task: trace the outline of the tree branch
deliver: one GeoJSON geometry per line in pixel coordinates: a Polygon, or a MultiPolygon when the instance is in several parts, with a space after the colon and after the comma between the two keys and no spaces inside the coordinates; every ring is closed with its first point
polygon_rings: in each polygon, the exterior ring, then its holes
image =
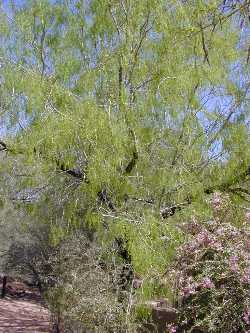
{"type": "MultiPolygon", "coordinates": [[[[87,183],[89,183],[89,181],[87,178],[86,172],[83,171],[78,168],[70,168],[63,162],[59,160],[56,160],[57,169],[71,176],[87,183]]],[[[0,151],[2,151],[13,152],[13,151],[4,141],[0,140],[0,151]]],[[[36,153],[36,149],[34,147],[34,153],[36,153]]],[[[22,151],[21,153],[23,153],[22,151]]]]}
{"type": "Polygon", "coordinates": [[[179,211],[192,203],[191,199],[189,198],[187,198],[187,200],[181,203],[174,205],[166,207],[165,207],[162,209],[161,209],[160,213],[163,219],[167,219],[167,218],[172,216],[178,211],[179,211]]]}
{"type": "Polygon", "coordinates": [[[87,177],[86,172],[83,171],[78,168],[70,168],[67,166],[62,162],[58,160],[57,159],[56,163],[58,167],[58,169],[67,174],[71,176],[87,183],[89,183],[89,181],[87,177]]]}
{"type": "Polygon", "coordinates": [[[100,200],[100,202],[105,204],[110,210],[114,212],[115,210],[116,212],[116,209],[113,203],[108,195],[107,191],[104,187],[103,189],[99,191],[97,195],[99,200],[100,200]]]}
{"type": "Polygon", "coordinates": [[[0,141],[0,151],[7,151],[8,149],[6,143],[1,140],[0,141]]]}
{"type": "Polygon", "coordinates": [[[215,192],[216,191],[226,192],[227,191],[231,191],[230,187],[245,179],[248,176],[250,176],[250,166],[248,166],[247,170],[246,170],[240,174],[235,178],[231,180],[214,186],[208,187],[204,190],[204,193],[207,194],[211,194],[215,192]]]}
{"type": "Polygon", "coordinates": [[[202,28],[202,24],[200,24],[201,28],[201,36],[202,46],[204,54],[204,62],[205,60],[208,64],[209,66],[210,64],[209,58],[208,54],[208,51],[205,40],[204,29],[202,28]]]}
{"type": "Polygon", "coordinates": [[[130,133],[132,137],[134,146],[133,149],[132,157],[130,161],[126,167],[125,170],[125,174],[127,175],[131,173],[134,168],[139,157],[138,154],[136,143],[136,137],[134,132],[131,128],[130,131],[130,133]]]}
{"type": "MultiPolygon", "coordinates": [[[[230,187],[232,186],[243,180],[247,177],[250,176],[250,166],[249,166],[246,171],[245,171],[239,175],[239,176],[232,180],[227,182],[224,182],[220,184],[213,186],[205,188],[204,191],[205,194],[211,194],[215,192],[215,191],[228,192],[235,193],[237,194],[242,193],[246,195],[250,195],[250,191],[246,189],[240,187],[232,188],[230,187]]],[[[160,213],[163,219],[166,219],[173,215],[178,211],[179,211],[184,208],[188,205],[192,203],[192,199],[188,198],[187,200],[181,203],[166,207],[162,208],[160,213]]]]}

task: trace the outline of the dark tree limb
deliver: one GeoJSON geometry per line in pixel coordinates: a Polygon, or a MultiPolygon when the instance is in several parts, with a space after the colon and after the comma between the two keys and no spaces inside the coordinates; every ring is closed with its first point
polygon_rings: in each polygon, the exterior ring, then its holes
{"type": "Polygon", "coordinates": [[[205,60],[208,64],[209,66],[210,64],[208,52],[207,46],[206,45],[204,31],[202,27],[202,24],[201,26],[201,36],[202,46],[204,54],[204,62],[205,60]]]}
{"type": "MultiPolygon", "coordinates": [[[[237,194],[241,193],[246,195],[250,195],[250,191],[242,187],[231,187],[233,186],[247,177],[250,176],[250,166],[249,166],[246,171],[245,171],[232,180],[214,186],[208,187],[204,189],[204,193],[209,195],[217,191],[224,192],[228,192],[237,194]]],[[[161,210],[161,214],[162,218],[166,219],[171,216],[172,216],[178,211],[179,211],[184,208],[188,205],[192,203],[192,199],[188,198],[185,202],[178,204],[172,206],[166,207],[161,210]]]]}
{"type": "MultiPolygon", "coordinates": [[[[81,170],[79,169],[81,168],[70,168],[63,162],[59,160],[56,160],[57,169],[71,176],[87,183],[89,183],[89,181],[87,178],[86,172],[81,170]]],[[[4,141],[0,140],[0,151],[5,151],[12,152],[12,150],[4,141]]],[[[36,148],[33,149],[35,155],[37,153],[36,148]]]]}
{"type": "Polygon", "coordinates": [[[6,290],[7,280],[7,276],[3,276],[2,285],[1,299],[2,298],[4,298],[6,294],[6,290]]]}
{"type": "Polygon", "coordinates": [[[75,178],[80,180],[81,181],[85,181],[83,182],[89,183],[89,181],[87,177],[86,172],[83,171],[78,168],[70,168],[62,162],[58,160],[57,159],[56,163],[59,170],[75,178]]]}
{"type": "Polygon", "coordinates": [[[134,144],[133,150],[132,157],[125,169],[125,175],[127,175],[131,173],[134,168],[139,157],[136,145],[136,137],[134,131],[131,129],[129,130],[133,140],[133,146],[134,144]]]}
{"type": "Polygon", "coordinates": [[[248,176],[250,176],[250,165],[248,168],[232,180],[213,186],[205,188],[204,193],[207,194],[211,194],[215,192],[216,191],[226,192],[227,191],[231,191],[230,187],[238,183],[243,180],[248,176]]]}
{"type": "Polygon", "coordinates": [[[162,208],[160,212],[163,219],[166,219],[174,215],[176,212],[181,210],[192,203],[191,198],[187,198],[186,201],[185,201],[181,203],[166,207],[162,208]]]}
{"type": "Polygon", "coordinates": [[[106,205],[110,210],[114,212],[115,211],[116,211],[115,205],[114,205],[109,196],[106,189],[104,187],[103,189],[99,191],[97,195],[100,202],[106,205]]]}
{"type": "Polygon", "coordinates": [[[1,140],[0,141],[0,151],[7,151],[8,149],[6,143],[1,140]]]}
{"type": "Polygon", "coordinates": [[[42,29],[41,41],[40,50],[40,55],[42,66],[42,71],[41,76],[43,77],[45,73],[46,68],[45,57],[45,40],[47,31],[46,30],[45,26],[43,24],[42,29]]]}
{"type": "Polygon", "coordinates": [[[250,45],[248,49],[247,60],[246,61],[248,65],[250,58],[250,45]]]}
{"type": "Polygon", "coordinates": [[[119,102],[121,105],[122,90],[123,74],[123,69],[121,63],[121,61],[120,61],[118,73],[118,90],[119,98],[119,102]]]}
{"type": "MultiPolygon", "coordinates": [[[[250,176],[250,164],[245,171],[238,175],[233,179],[229,181],[213,186],[207,187],[203,190],[205,194],[211,194],[216,191],[236,193],[242,193],[246,195],[250,195],[250,191],[241,187],[231,188],[235,185],[241,181],[243,181],[246,177],[250,176]]],[[[79,180],[84,182],[89,183],[86,173],[78,168],[70,168],[63,163],[58,160],[56,162],[58,170],[59,170],[79,180]]],[[[160,212],[162,218],[166,219],[174,214],[192,203],[192,198],[187,198],[184,202],[170,206],[162,208],[160,212]]],[[[115,205],[110,198],[105,188],[102,188],[97,194],[99,201],[104,204],[112,211],[116,211],[115,205]]],[[[128,164],[125,169],[125,174],[131,173],[136,164],[138,157],[138,153],[136,147],[136,140],[134,132],[131,130],[133,136],[134,142],[134,148],[133,155],[131,160],[128,164]]],[[[0,151],[12,151],[4,141],[0,140],[0,151]]],[[[147,201],[147,200],[140,199],[136,201],[142,201],[149,204],[153,204],[154,200],[147,201]]]]}
{"type": "Polygon", "coordinates": [[[130,174],[134,168],[138,159],[138,155],[137,151],[133,151],[133,155],[132,158],[126,167],[125,172],[125,174],[130,174]]]}

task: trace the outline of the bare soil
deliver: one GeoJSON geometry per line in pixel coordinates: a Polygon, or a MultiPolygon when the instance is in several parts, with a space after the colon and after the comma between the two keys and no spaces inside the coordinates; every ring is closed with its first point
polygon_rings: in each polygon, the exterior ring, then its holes
{"type": "Polygon", "coordinates": [[[21,282],[16,281],[12,281],[7,283],[7,293],[5,298],[0,300],[0,333],[51,333],[52,331],[50,319],[50,314],[48,310],[43,306],[41,298],[39,293],[37,289],[28,287],[27,285],[21,282]]]}

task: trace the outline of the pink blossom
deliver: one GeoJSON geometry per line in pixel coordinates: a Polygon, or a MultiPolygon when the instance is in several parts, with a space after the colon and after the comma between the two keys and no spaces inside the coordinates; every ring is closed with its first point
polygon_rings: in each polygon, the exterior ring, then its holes
{"type": "Polygon", "coordinates": [[[250,267],[246,268],[246,269],[243,276],[242,282],[245,283],[250,283],[250,267]]]}
{"type": "Polygon", "coordinates": [[[133,278],[132,284],[134,289],[139,289],[141,287],[142,283],[143,283],[141,279],[135,278],[134,280],[133,278]]]}
{"type": "Polygon", "coordinates": [[[172,333],[176,333],[177,329],[177,327],[172,324],[168,325],[167,327],[169,331],[167,332],[172,333]]]}
{"type": "Polygon", "coordinates": [[[250,308],[247,308],[246,312],[244,314],[243,318],[246,324],[249,325],[250,325],[250,308]]]}
{"type": "Polygon", "coordinates": [[[233,256],[229,259],[230,263],[230,268],[233,272],[237,272],[239,269],[238,262],[238,258],[237,256],[233,256]]]}
{"type": "Polygon", "coordinates": [[[245,215],[246,221],[249,222],[250,222],[250,211],[247,211],[245,215]]]}
{"type": "Polygon", "coordinates": [[[215,210],[213,211],[217,211],[221,210],[223,203],[222,199],[221,194],[220,192],[215,192],[213,195],[211,202],[212,208],[215,210]]]}
{"type": "Polygon", "coordinates": [[[212,241],[212,246],[215,250],[222,251],[223,249],[222,244],[220,242],[216,241],[214,241],[213,243],[212,241]]]}
{"type": "Polygon", "coordinates": [[[203,278],[201,285],[204,289],[205,288],[210,289],[215,287],[214,284],[209,277],[204,277],[206,278],[203,278]]]}
{"type": "Polygon", "coordinates": [[[201,231],[201,227],[195,218],[193,217],[191,222],[188,223],[184,225],[184,230],[185,230],[189,233],[193,235],[194,235],[201,231]]]}
{"type": "Polygon", "coordinates": [[[198,244],[204,246],[208,246],[211,242],[212,241],[211,237],[207,231],[204,231],[200,232],[197,236],[197,240],[198,244]]]}
{"type": "Polygon", "coordinates": [[[196,291],[197,284],[195,283],[190,283],[189,281],[188,285],[183,287],[181,291],[182,296],[185,298],[186,298],[195,293],[196,291]]]}
{"type": "Polygon", "coordinates": [[[217,229],[216,232],[217,235],[222,236],[224,235],[225,231],[223,227],[221,227],[217,229]]]}

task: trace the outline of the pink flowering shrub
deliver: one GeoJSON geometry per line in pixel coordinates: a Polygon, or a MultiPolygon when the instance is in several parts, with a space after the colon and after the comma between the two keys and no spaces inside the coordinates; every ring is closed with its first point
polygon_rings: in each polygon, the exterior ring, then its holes
{"type": "Polygon", "coordinates": [[[189,234],[188,240],[178,251],[175,272],[177,292],[176,305],[179,311],[179,320],[177,332],[187,332],[244,333],[250,332],[250,244],[249,223],[243,223],[241,228],[237,228],[228,222],[228,217],[224,220],[218,217],[218,212],[222,207],[222,200],[220,195],[216,194],[212,204],[215,215],[215,219],[203,224],[198,224],[194,221],[187,225],[185,232],[189,234]]]}
{"type": "Polygon", "coordinates": [[[247,211],[245,215],[246,221],[249,222],[250,222],[250,211],[247,211]]]}

